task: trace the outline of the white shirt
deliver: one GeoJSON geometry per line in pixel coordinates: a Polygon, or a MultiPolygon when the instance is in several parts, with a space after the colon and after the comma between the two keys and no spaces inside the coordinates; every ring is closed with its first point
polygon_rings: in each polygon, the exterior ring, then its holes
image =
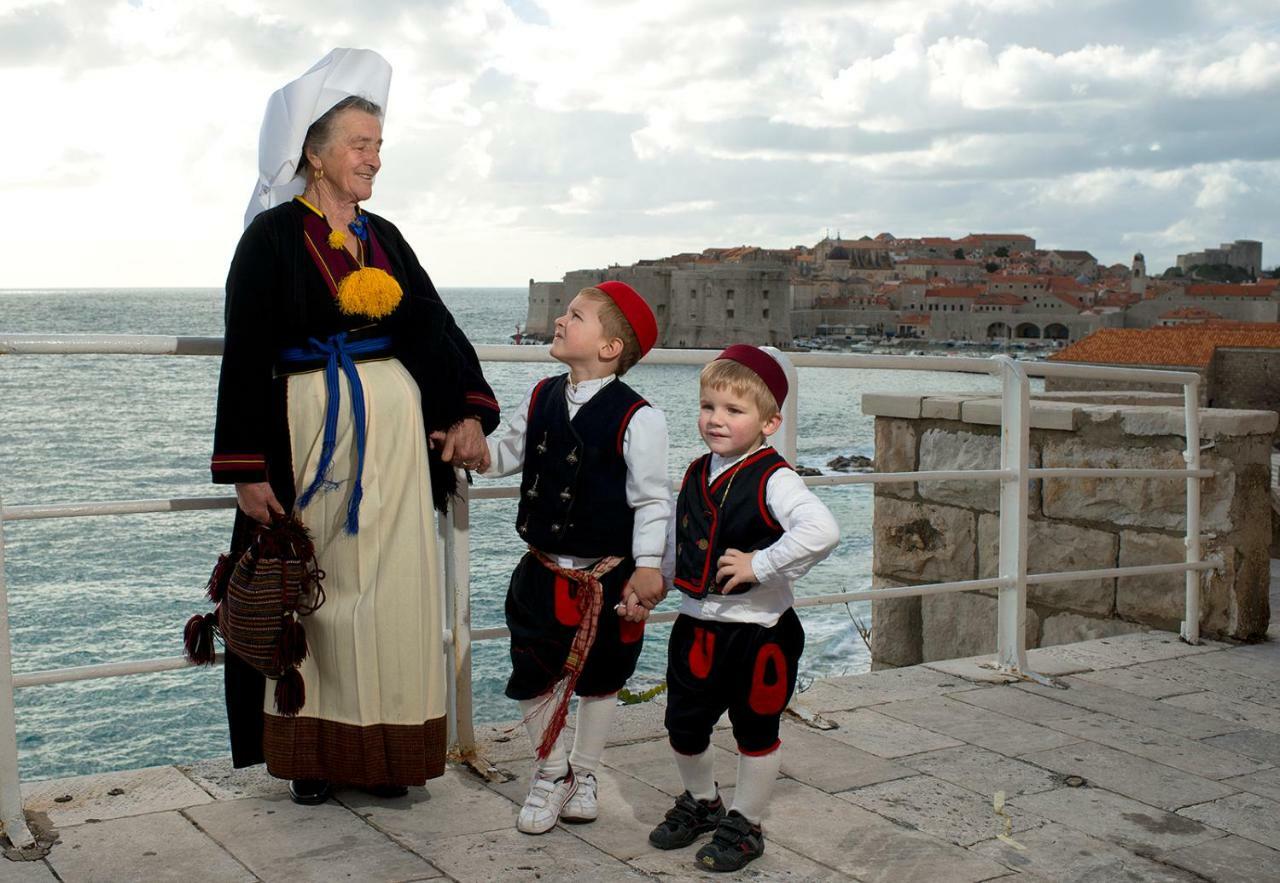
{"type": "MultiPolygon", "coordinates": [[[[793,584],[816,564],[828,556],[839,542],[839,528],[831,512],[812,492],[794,470],[784,467],[774,472],[766,482],[765,499],[767,507],[784,531],[783,536],[766,548],[755,552],[750,560],[759,585],[743,593],[728,595],[710,594],[702,599],[683,596],[680,612],[702,620],[755,623],[770,627],[794,604],[793,584]]],[[[754,451],[728,460],[712,453],[708,481],[712,483],[726,470],[754,451]]]]}
{"type": "MultiPolygon", "coordinates": [[[[623,435],[623,456],[627,471],[625,495],[634,515],[632,554],[637,567],[661,568],[668,582],[674,570],[674,548],[668,544],[668,525],[673,519],[674,503],[667,468],[668,433],[664,413],[651,406],[644,406],[634,413],[623,435]]],[[[484,477],[500,477],[518,473],[524,466],[528,411],[536,381],[527,392],[503,430],[487,439],[491,463],[484,477]]],[[[611,376],[565,385],[566,403],[571,420],[580,408],[617,376],[611,376]]],[[[596,559],[558,555],[552,557],[563,567],[578,569],[589,567],[596,559]]]]}

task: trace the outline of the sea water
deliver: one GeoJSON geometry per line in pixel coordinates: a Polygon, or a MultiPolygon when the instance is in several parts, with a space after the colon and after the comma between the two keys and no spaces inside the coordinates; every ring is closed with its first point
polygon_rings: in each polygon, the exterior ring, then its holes
{"type": "MultiPolygon", "coordinates": [[[[25,355],[0,357],[0,500],[7,505],[228,494],[229,488],[211,486],[208,471],[219,360],[211,357],[25,355]]],[[[8,522],[3,529],[15,672],[179,655],[185,619],[209,608],[202,594],[211,568],[230,538],[231,510],[8,522]]],[[[201,760],[228,753],[220,669],[198,669],[25,688],[16,695],[21,773],[26,780],[201,760]]],[[[0,333],[94,333],[218,336],[222,333],[222,293],[216,289],[0,291],[0,333]]],[[[821,468],[837,454],[873,455],[873,422],[859,411],[863,392],[999,392],[995,382],[980,375],[800,368],[798,464],[821,468]]],[[[515,500],[481,500],[472,506],[471,555],[473,628],[502,626],[505,586],[522,549],[514,530],[515,500]]],[[[815,489],[838,519],[842,535],[838,549],[797,585],[797,595],[810,595],[868,589],[871,582],[871,486],[815,489]]],[[[854,622],[871,623],[868,603],[802,609],[807,638],[800,674],[801,687],[818,678],[866,671],[870,656],[854,622]]],[[[696,433],[697,367],[639,365],[626,379],[668,416],[672,479],[705,450],[696,433]]],[[[475,344],[504,344],[526,313],[526,289],[445,289],[441,294],[466,334],[475,344]]],[[[472,654],[476,720],[511,720],[518,711],[502,694],[509,666],[506,641],[478,641],[472,654]]],[[[533,381],[555,370],[555,365],[499,363],[483,366],[503,409],[515,408],[533,381]]],[[[662,681],[668,625],[650,626],[633,688],[642,689],[662,681]]],[[[661,608],[678,605],[677,592],[661,608]]]]}

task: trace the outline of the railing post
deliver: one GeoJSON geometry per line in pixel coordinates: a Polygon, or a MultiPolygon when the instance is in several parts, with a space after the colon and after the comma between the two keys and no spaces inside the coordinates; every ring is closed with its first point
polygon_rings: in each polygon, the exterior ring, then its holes
{"type": "Polygon", "coordinates": [[[12,648],[8,612],[4,554],[3,503],[0,499],[0,821],[12,846],[19,848],[31,847],[35,842],[27,826],[23,809],[19,771],[12,671],[12,648]]]}
{"type": "MultiPolygon", "coordinates": [[[[1200,463],[1199,382],[1193,380],[1184,387],[1186,442],[1184,458],[1188,469],[1199,470],[1200,463]]],[[[1186,480],[1186,531],[1185,542],[1187,563],[1198,563],[1201,558],[1200,533],[1200,477],[1190,474],[1186,480]]],[[[1181,636],[1188,644],[1200,644],[1200,572],[1188,570],[1185,575],[1185,604],[1184,619],[1181,625],[1181,636]]]]}
{"type": "Polygon", "coordinates": [[[995,356],[1001,367],[1002,392],[1001,447],[1001,469],[1013,474],[1001,481],[999,524],[999,577],[1010,582],[998,590],[998,665],[1001,670],[1021,672],[1026,671],[1026,647],[1025,626],[1027,583],[1027,556],[1028,476],[1030,445],[1030,397],[1028,376],[1018,362],[1007,356],[995,356]]]}
{"type": "Polygon", "coordinates": [[[451,501],[450,509],[446,567],[449,572],[447,583],[452,588],[451,623],[451,666],[453,695],[451,729],[451,742],[462,760],[475,756],[476,748],[473,714],[472,656],[470,592],[469,487],[460,475],[459,495],[451,501]]]}
{"type": "Polygon", "coordinates": [[[796,465],[797,449],[799,383],[798,371],[785,352],[771,346],[763,348],[781,364],[787,379],[789,390],[782,407],[783,420],[780,433],[775,436],[774,448],[792,465],[796,465]]]}

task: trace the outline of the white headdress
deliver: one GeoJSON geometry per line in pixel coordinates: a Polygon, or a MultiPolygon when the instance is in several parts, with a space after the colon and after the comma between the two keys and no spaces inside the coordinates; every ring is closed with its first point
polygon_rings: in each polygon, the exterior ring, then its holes
{"type": "Polygon", "coordinates": [[[268,102],[260,133],[258,160],[259,177],[245,215],[245,227],[260,212],[290,200],[303,192],[305,181],[296,171],[306,132],[315,121],[340,101],[352,95],[363,97],[380,105],[385,111],[392,68],[384,58],[372,50],[339,48],[330,52],[300,77],[272,94],[268,102]]]}

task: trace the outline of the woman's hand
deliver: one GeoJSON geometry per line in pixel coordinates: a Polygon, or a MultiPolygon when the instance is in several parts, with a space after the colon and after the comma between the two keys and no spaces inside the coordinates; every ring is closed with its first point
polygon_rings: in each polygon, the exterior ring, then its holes
{"type": "Polygon", "coordinates": [[[477,472],[484,472],[490,465],[489,451],[479,419],[475,417],[467,417],[452,426],[445,434],[438,431],[431,433],[430,440],[434,446],[441,448],[441,457],[445,462],[477,472]]]}
{"type": "Polygon", "coordinates": [[[270,522],[272,513],[284,516],[283,508],[275,496],[268,482],[242,482],[235,485],[238,506],[245,514],[259,522],[266,524],[270,522]]]}

